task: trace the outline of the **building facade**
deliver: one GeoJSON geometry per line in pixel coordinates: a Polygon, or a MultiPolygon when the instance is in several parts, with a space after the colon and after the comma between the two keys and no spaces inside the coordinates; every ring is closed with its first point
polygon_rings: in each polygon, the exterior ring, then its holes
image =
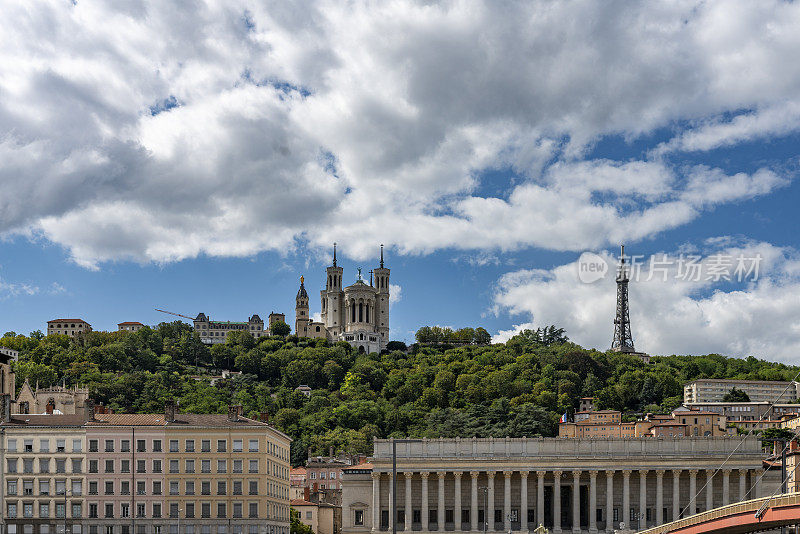
{"type": "Polygon", "coordinates": [[[339,534],[336,521],[337,507],[328,503],[317,503],[311,502],[302,498],[291,500],[291,508],[297,512],[299,520],[311,528],[315,534],[339,534]]]}
{"type": "Polygon", "coordinates": [[[714,412],[725,416],[728,422],[741,426],[767,420],[779,420],[785,416],[800,413],[800,404],[780,403],[773,403],[765,401],[759,402],[703,402],[687,403],[685,407],[709,412],[714,412]]]}
{"type": "MultiPolygon", "coordinates": [[[[71,534],[289,534],[289,478],[290,438],[266,423],[242,417],[240,407],[231,407],[227,415],[178,414],[174,404],[167,404],[164,414],[97,414],[89,402],[83,415],[14,415],[4,408],[0,432],[3,442],[0,451],[2,470],[0,509],[9,534],[38,534],[63,533],[65,526],[71,534]]],[[[10,397],[5,395],[3,407],[10,407],[10,397]]]]}
{"type": "Polygon", "coordinates": [[[253,337],[258,338],[269,335],[269,331],[264,329],[264,322],[257,314],[249,317],[247,322],[214,321],[208,316],[201,312],[197,316],[193,321],[195,331],[199,334],[201,341],[206,344],[212,344],[225,343],[230,332],[241,331],[249,332],[253,337]]]}
{"type": "Polygon", "coordinates": [[[391,530],[393,520],[399,530],[427,532],[448,530],[501,532],[530,531],[542,524],[552,532],[594,533],[643,528],[740,500],[771,494],[780,479],[778,473],[763,470],[761,445],[754,437],[692,438],[677,439],[618,439],[566,440],[554,438],[441,439],[397,444],[397,517],[390,515],[392,459],[392,443],[388,440],[375,440],[373,462],[343,470],[342,534],[351,534],[391,530]]]}
{"type": "Polygon", "coordinates": [[[145,326],[145,325],[139,322],[131,321],[127,321],[129,322],[124,322],[118,323],[118,331],[129,331],[134,332],[139,330],[145,326]]]}
{"type": "Polygon", "coordinates": [[[27,379],[23,384],[18,395],[15,400],[15,413],[24,414],[76,414],[83,415],[85,407],[89,397],[89,388],[55,386],[44,388],[32,388],[27,379]]]}
{"type": "Polygon", "coordinates": [[[559,422],[559,437],[581,439],[649,437],[685,437],[690,436],[717,437],[729,434],[726,417],[716,412],[693,410],[682,407],[675,410],[669,415],[660,415],[648,414],[643,418],[629,422],[621,422],[621,412],[612,410],[602,410],[575,413],[574,422],[559,422]]]}
{"type": "Polygon", "coordinates": [[[295,332],[299,337],[325,338],[331,341],[345,341],[360,351],[368,353],[379,352],[385,349],[389,339],[390,286],[389,282],[390,270],[385,267],[383,256],[383,246],[381,246],[379,267],[371,270],[369,284],[363,279],[360,268],[356,282],[343,288],[343,269],[337,265],[335,244],[334,246],[333,264],[326,269],[326,287],[320,292],[321,308],[321,321],[311,321],[308,296],[302,276],[296,299],[296,311],[295,332]]]}
{"type": "Polygon", "coordinates": [[[47,335],[56,334],[66,335],[70,337],[76,337],[76,336],[86,332],[92,331],[91,325],[87,322],[81,319],[55,319],[47,322],[47,335]]]}
{"type": "Polygon", "coordinates": [[[775,381],[741,380],[709,379],[699,379],[684,385],[684,404],[694,403],[721,402],[726,394],[734,387],[745,392],[752,402],[789,403],[798,399],[798,382],[775,381]]]}

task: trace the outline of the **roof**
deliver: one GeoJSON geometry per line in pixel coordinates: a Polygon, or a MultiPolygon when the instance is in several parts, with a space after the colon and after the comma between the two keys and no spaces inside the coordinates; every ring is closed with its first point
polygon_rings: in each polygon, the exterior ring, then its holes
{"type": "Polygon", "coordinates": [[[62,319],[56,319],[48,321],[48,325],[49,323],[58,322],[83,322],[89,324],[88,322],[82,319],[66,318],[62,319]]]}
{"type": "Polygon", "coordinates": [[[769,380],[747,379],[724,379],[704,378],[696,379],[686,384],[689,385],[693,383],[704,382],[715,382],[735,384],[755,384],[759,383],[763,384],[780,385],[787,385],[792,383],[789,381],[773,381],[769,380]]]}
{"type": "Polygon", "coordinates": [[[342,469],[342,471],[347,471],[368,470],[372,470],[373,468],[373,464],[369,462],[368,462],[357,465],[353,466],[352,466],[342,469]]]}
{"type": "Polygon", "coordinates": [[[304,499],[292,499],[290,502],[290,506],[317,506],[317,504],[311,502],[304,499]]]}
{"type": "Polygon", "coordinates": [[[689,425],[683,423],[675,422],[669,421],[671,422],[665,422],[653,424],[652,427],[664,427],[668,426],[670,427],[677,426],[687,426],[689,425]]]}
{"type": "Polygon", "coordinates": [[[227,414],[191,414],[175,413],[175,422],[167,423],[164,414],[96,414],[95,420],[87,423],[91,426],[118,425],[123,426],[153,426],[178,425],[233,428],[247,426],[257,426],[272,427],[269,424],[240,416],[236,421],[229,420],[227,414]]]}
{"type": "Polygon", "coordinates": [[[128,321],[124,322],[118,323],[118,326],[123,325],[137,325],[144,326],[142,323],[134,321],[128,321]]]}
{"type": "Polygon", "coordinates": [[[301,281],[299,289],[296,297],[297,299],[302,298],[308,298],[308,294],[304,286],[304,282],[301,276],[301,281]]]}
{"type": "Polygon", "coordinates": [[[57,427],[80,427],[85,423],[83,414],[66,414],[68,415],[58,414],[49,415],[41,414],[12,414],[10,422],[1,422],[0,426],[12,427],[13,426],[34,426],[57,427]]]}

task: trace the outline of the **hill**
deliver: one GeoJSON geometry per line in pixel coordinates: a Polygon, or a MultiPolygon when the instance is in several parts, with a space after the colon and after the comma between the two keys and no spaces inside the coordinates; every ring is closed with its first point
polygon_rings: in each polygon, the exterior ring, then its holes
{"type": "Polygon", "coordinates": [[[370,452],[372,437],[404,436],[425,437],[517,436],[556,435],[559,415],[573,410],[580,396],[596,396],[600,406],[625,411],[667,412],[682,403],[682,384],[698,377],[791,380],[799,368],[753,358],[739,359],[718,355],[653,357],[649,366],[630,356],[585,349],[558,336],[550,341],[527,331],[503,344],[425,347],[415,346],[411,355],[399,350],[381,355],[360,355],[343,342],[332,345],[323,340],[264,338],[257,341],[245,332],[232,334],[227,343],[207,348],[187,324],[175,321],[134,332],[91,332],[79,339],[35,332],[28,336],[6,333],[0,340],[0,345],[20,350],[20,361],[15,364],[18,388],[27,377],[32,385],[79,384],[89,387],[94,398],[120,412],[162,412],[166,399],[177,398],[183,411],[201,413],[224,412],[228,403],[242,404],[247,415],[269,412],[275,425],[293,437],[293,464],[302,462],[310,446],[316,454],[326,452],[329,446],[353,452],[370,452]],[[232,369],[243,373],[211,384],[219,369],[232,369]],[[309,398],[294,389],[305,384],[313,388],[309,398]]]}

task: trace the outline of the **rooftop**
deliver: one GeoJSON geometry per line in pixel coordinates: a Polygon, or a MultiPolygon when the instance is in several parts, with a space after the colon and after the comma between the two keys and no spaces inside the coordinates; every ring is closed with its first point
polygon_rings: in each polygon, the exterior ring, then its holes
{"type": "Polygon", "coordinates": [[[60,322],[83,322],[88,324],[89,323],[82,319],[67,318],[63,318],[65,319],[56,319],[48,321],[48,325],[49,323],[60,322]]]}

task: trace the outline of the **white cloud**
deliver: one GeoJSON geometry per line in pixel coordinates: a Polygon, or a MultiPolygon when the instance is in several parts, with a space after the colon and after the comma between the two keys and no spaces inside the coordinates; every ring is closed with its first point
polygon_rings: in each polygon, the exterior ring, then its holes
{"type": "MultiPolygon", "coordinates": [[[[729,240],[720,240],[721,246],[706,242],[698,283],[675,279],[678,267],[674,264],[669,267],[665,280],[660,272],[648,280],[648,264],[644,266],[640,280],[630,282],[630,309],[634,341],[637,349],[654,354],[683,354],[720,353],[732,356],[753,356],[796,363],[800,362],[800,301],[796,297],[800,289],[800,260],[797,251],[761,243],[736,243],[729,240]],[[748,258],[760,255],[759,278],[743,285],[732,287],[706,279],[713,271],[714,254],[748,258]]],[[[506,339],[521,329],[555,324],[566,329],[569,337],[579,344],[604,350],[611,345],[615,304],[614,268],[603,280],[590,284],[579,283],[577,275],[577,264],[573,262],[550,270],[521,270],[506,274],[498,281],[494,298],[495,311],[521,315],[531,319],[509,331],[499,332],[495,339],[506,339]]],[[[645,263],[661,258],[657,255],[643,259],[645,263]]],[[[615,259],[606,254],[606,260],[615,266],[615,259]]]]}
{"type": "Polygon", "coordinates": [[[714,168],[685,168],[671,162],[583,160],[589,146],[602,135],[619,134],[631,139],[660,127],[683,123],[671,145],[677,150],[699,150],[792,132],[792,116],[800,109],[800,64],[793,60],[800,43],[800,6],[775,0],[761,3],[579,4],[465,2],[260,2],[207,0],[187,9],[146,1],[124,5],[117,2],[10,4],[3,7],[5,30],[0,36],[0,177],[6,194],[0,197],[0,234],[40,235],[67,248],[74,261],[91,269],[115,260],[166,262],[199,256],[248,256],[264,250],[292,250],[299,241],[317,248],[338,240],[344,253],[359,259],[374,255],[375,243],[383,242],[401,253],[427,253],[444,247],[497,251],[533,246],[572,251],[639,239],[682,225],[717,205],[769,194],[788,180],[765,167],[750,174],[714,168]],[[481,196],[481,173],[508,167],[516,171],[519,181],[502,185],[496,199],[481,196]],[[756,109],[725,122],[719,116],[756,109]]]}
{"type": "Polygon", "coordinates": [[[389,301],[390,303],[390,307],[402,299],[402,287],[399,285],[390,283],[389,286],[390,296],[389,301]]]}
{"type": "Polygon", "coordinates": [[[0,300],[11,297],[21,296],[32,296],[39,293],[39,287],[37,286],[26,283],[20,283],[8,282],[0,278],[0,300]]]}

